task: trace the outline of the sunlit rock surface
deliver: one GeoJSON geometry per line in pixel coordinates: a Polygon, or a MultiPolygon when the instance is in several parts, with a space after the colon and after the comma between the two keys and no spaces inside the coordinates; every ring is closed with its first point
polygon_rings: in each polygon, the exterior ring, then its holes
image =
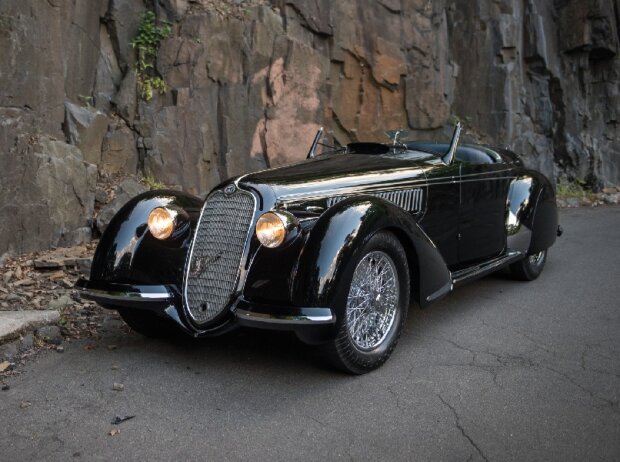
{"type": "Polygon", "coordinates": [[[157,69],[169,86],[167,93],[142,102],[136,92],[135,51],[130,44],[146,6],[142,0],[93,0],[85,3],[66,0],[2,0],[0,10],[0,255],[88,239],[92,228],[96,178],[141,175],[201,195],[227,177],[303,159],[316,130],[321,126],[340,143],[383,138],[383,130],[407,127],[416,138],[448,137],[450,123],[462,120],[473,139],[512,148],[528,163],[554,178],[561,176],[582,181],[595,189],[620,184],[620,115],[619,0],[393,0],[336,2],[328,0],[168,0],[159,2],[158,18],[172,22],[173,32],[159,48],[157,69]]]}

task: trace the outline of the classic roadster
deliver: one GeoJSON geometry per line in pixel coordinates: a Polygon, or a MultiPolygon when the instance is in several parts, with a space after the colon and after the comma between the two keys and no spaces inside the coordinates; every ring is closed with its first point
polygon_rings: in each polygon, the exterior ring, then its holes
{"type": "Polygon", "coordinates": [[[328,359],[347,372],[361,374],[379,367],[390,356],[404,327],[411,300],[423,307],[445,296],[457,286],[508,266],[519,280],[533,280],[542,273],[548,250],[560,233],[553,186],[542,174],[525,168],[517,156],[510,151],[477,145],[459,145],[460,123],[450,142],[401,142],[396,131],[390,143],[354,143],[316,156],[322,132],[318,132],[305,162],[232,178],[212,190],[204,200],[180,192],[162,190],[143,193],[129,202],[116,214],[100,240],[93,261],[90,280],[79,280],[76,287],[83,296],[117,311],[131,328],[147,336],[166,335],[177,329],[196,337],[219,335],[237,326],[293,330],[302,341],[320,346],[328,359]]]}

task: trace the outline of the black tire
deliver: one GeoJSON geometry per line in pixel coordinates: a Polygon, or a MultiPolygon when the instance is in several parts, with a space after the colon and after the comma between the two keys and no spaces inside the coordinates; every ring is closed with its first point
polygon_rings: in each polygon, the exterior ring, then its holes
{"type": "MultiPolygon", "coordinates": [[[[406,321],[409,304],[410,290],[409,270],[405,251],[397,238],[390,232],[378,232],[369,239],[357,258],[352,260],[344,273],[343,290],[336,308],[338,315],[337,332],[335,338],[323,346],[325,356],[331,364],[341,370],[351,374],[363,374],[378,368],[389,358],[397,343],[406,321]],[[398,289],[393,302],[380,301],[383,293],[374,291],[372,297],[368,297],[368,292],[364,292],[366,308],[370,302],[371,307],[362,309],[360,304],[355,304],[355,295],[351,300],[351,310],[347,309],[353,281],[358,267],[363,260],[367,271],[378,271],[382,268],[389,268],[387,275],[396,274],[394,289],[398,289]],[[380,310],[376,309],[374,303],[384,303],[378,307],[395,307],[388,318],[393,319],[376,345],[363,348],[359,346],[360,338],[355,340],[350,330],[356,328],[355,320],[348,314],[360,310],[357,320],[359,326],[367,325],[358,319],[375,316],[372,326],[376,326],[380,310]],[[386,254],[390,259],[385,259],[386,254]]],[[[365,287],[370,291],[377,285],[358,283],[356,287],[359,301],[359,287],[365,287]]],[[[384,279],[376,279],[384,290],[387,286],[383,283],[384,279]]],[[[358,276],[359,282],[364,280],[358,276]]]]}
{"type": "Polygon", "coordinates": [[[524,281],[531,281],[537,278],[543,271],[547,258],[547,251],[546,249],[538,253],[530,255],[519,261],[510,265],[510,270],[515,278],[524,281]]]}
{"type": "Polygon", "coordinates": [[[117,310],[122,319],[131,329],[144,336],[151,338],[167,338],[176,335],[181,331],[170,321],[159,316],[149,311],[140,309],[122,308],[117,310]]]}

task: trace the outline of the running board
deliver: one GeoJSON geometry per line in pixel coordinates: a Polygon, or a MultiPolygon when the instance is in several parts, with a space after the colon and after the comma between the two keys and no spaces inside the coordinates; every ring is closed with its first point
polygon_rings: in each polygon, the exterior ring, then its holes
{"type": "Polygon", "coordinates": [[[455,287],[470,281],[477,279],[493,272],[518,260],[523,257],[523,253],[516,251],[511,251],[506,254],[481,264],[470,267],[451,273],[452,284],[455,287]]]}

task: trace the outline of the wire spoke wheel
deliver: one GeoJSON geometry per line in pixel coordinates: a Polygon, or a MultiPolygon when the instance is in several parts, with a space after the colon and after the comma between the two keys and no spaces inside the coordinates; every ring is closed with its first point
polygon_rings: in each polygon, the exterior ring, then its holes
{"type": "Polygon", "coordinates": [[[548,252],[546,249],[530,255],[510,265],[510,268],[513,274],[517,279],[525,281],[531,281],[537,278],[542,273],[547,259],[548,252]]]}
{"type": "Polygon", "coordinates": [[[399,286],[398,275],[394,261],[387,253],[380,251],[372,251],[364,256],[355,269],[351,283],[346,305],[346,322],[348,334],[356,347],[362,351],[370,351],[382,344],[391,329],[394,322],[399,300],[399,286]]]}
{"type": "Polygon", "coordinates": [[[528,258],[531,265],[536,267],[541,266],[541,265],[544,261],[546,255],[546,251],[541,251],[537,253],[529,256],[528,258]]]}
{"type": "Polygon", "coordinates": [[[396,236],[388,231],[380,231],[370,237],[358,254],[347,262],[340,292],[335,306],[337,314],[337,329],[334,338],[325,343],[322,348],[326,358],[336,367],[350,374],[363,374],[378,368],[389,358],[397,343],[406,321],[410,297],[410,275],[406,252],[396,236]]]}

